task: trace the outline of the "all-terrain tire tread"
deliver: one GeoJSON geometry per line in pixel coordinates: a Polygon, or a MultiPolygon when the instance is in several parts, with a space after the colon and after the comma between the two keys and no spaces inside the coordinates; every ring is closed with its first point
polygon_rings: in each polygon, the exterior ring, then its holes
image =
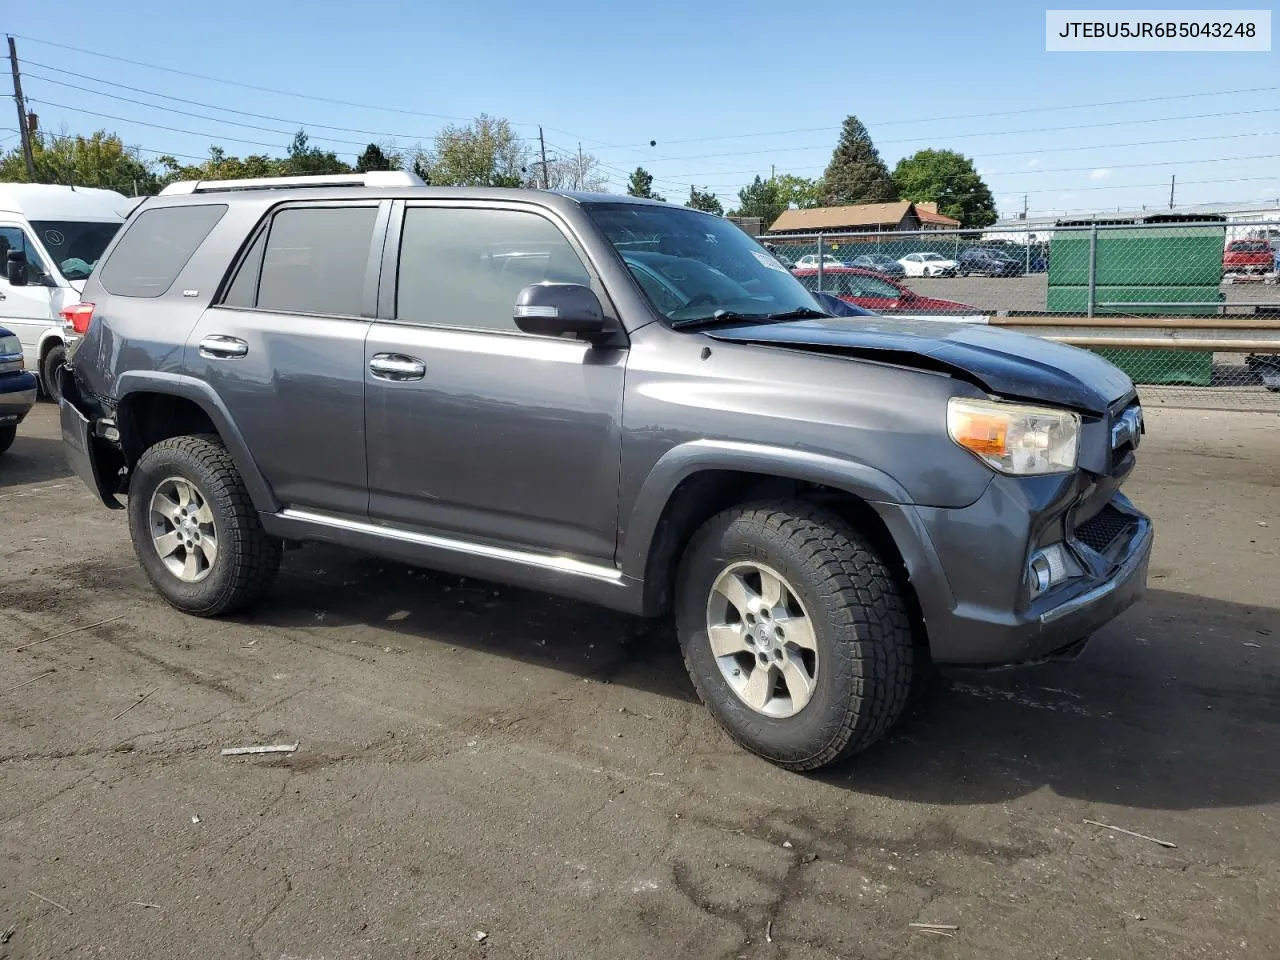
{"type": "MultiPolygon", "coordinates": [[[[851,655],[824,660],[821,666],[841,671],[841,686],[853,692],[842,713],[834,718],[824,748],[809,756],[790,759],[768,758],[785,768],[803,772],[832,764],[862,750],[883,736],[902,716],[912,688],[914,654],[912,625],[902,593],[888,566],[853,526],[833,511],[803,500],[758,502],[735,506],[708,521],[690,544],[692,550],[700,537],[719,536],[731,525],[749,525],[787,542],[802,555],[820,594],[833,600],[836,612],[831,622],[851,655]]],[[[755,749],[729,730],[730,734],[749,750],[755,749]]],[[[686,650],[684,663],[694,677],[686,650]]]]}
{"type": "MultiPolygon", "coordinates": [[[[211,600],[198,608],[180,607],[187,612],[201,617],[213,617],[237,611],[254,602],[271,586],[279,570],[283,552],[281,542],[265,532],[242,478],[229,453],[217,436],[200,434],[175,437],[161,441],[149,448],[139,460],[138,467],[168,451],[172,451],[204,468],[213,479],[215,489],[204,491],[209,498],[219,503],[226,524],[219,537],[219,561],[225,556],[231,565],[231,577],[211,600]]],[[[144,568],[163,596],[170,598],[144,562],[144,568]]],[[[135,550],[140,552],[145,546],[135,540],[135,550]]]]}

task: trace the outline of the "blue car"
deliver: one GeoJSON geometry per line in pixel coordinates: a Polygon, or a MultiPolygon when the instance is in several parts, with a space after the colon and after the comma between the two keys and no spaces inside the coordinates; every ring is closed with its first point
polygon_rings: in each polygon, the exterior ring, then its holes
{"type": "Polygon", "coordinates": [[[34,374],[25,371],[22,347],[19,338],[7,329],[0,327],[0,454],[4,453],[12,444],[16,436],[17,428],[35,403],[37,382],[34,374]]]}

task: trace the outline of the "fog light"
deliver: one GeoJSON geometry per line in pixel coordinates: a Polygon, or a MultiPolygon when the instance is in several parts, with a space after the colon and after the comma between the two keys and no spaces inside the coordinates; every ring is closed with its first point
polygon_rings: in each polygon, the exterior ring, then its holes
{"type": "Polygon", "coordinates": [[[1057,543],[1033,553],[1028,563],[1028,585],[1031,598],[1035,598],[1054,586],[1070,578],[1080,574],[1080,570],[1062,544],[1057,543]]]}

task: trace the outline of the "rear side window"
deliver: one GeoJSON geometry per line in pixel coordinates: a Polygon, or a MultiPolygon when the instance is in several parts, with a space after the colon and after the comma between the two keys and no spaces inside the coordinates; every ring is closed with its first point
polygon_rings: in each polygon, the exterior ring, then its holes
{"type": "Polygon", "coordinates": [[[101,269],[100,282],[109,293],[119,296],[146,298],[160,297],[168,290],[204,240],[228,209],[225,204],[164,207],[143,211],[128,228],[101,269]]]}
{"type": "MultiPolygon", "coordinates": [[[[347,316],[360,316],[363,296],[365,269],[378,210],[377,206],[286,208],[274,216],[266,239],[254,305],[259,309],[296,313],[347,316]]],[[[244,296],[247,291],[238,275],[231,291],[237,296],[244,296]]],[[[251,270],[253,262],[252,255],[244,265],[251,270]]]]}

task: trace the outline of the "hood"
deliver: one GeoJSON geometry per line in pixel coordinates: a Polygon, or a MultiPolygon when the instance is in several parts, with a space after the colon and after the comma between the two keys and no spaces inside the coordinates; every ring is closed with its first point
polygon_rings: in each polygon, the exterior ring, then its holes
{"type": "Polygon", "coordinates": [[[839,354],[946,371],[977,384],[992,393],[1012,399],[1025,399],[1104,415],[1112,403],[1133,391],[1133,383],[1123,371],[1094,353],[1036,337],[981,325],[879,317],[839,318],[722,327],[704,331],[707,336],[728,342],[755,343],[839,354]]]}

